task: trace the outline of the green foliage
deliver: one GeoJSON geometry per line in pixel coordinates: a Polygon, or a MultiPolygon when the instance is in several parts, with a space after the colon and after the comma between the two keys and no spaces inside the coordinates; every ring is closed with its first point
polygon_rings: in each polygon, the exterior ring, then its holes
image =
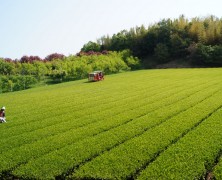
{"type": "Polygon", "coordinates": [[[86,44],[85,44],[81,50],[82,51],[86,52],[93,51],[97,52],[100,51],[100,45],[94,42],[90,41],[86,44]]]}
{"type": "MultiPolygon", "coordinates": [[[[169,179],[205,179],[207,172],[210,172],[213,166],[222,147],[221,138],[222,134],[221,127],[222,129],[221,117],[222,113],[221,104],[222,100],[220,96],[218,99],[213,100],[215,98],[221,93],[216,93],[216,96],[209,98],[215,102],[221,102],[216,105],[214,109],[208,111],[209,115],[202,119],[202,123],[196,127],[192,129],[188,130],[191,131],[182,138],[175,144],[171,146],[165,151],[152,163],[142,172],[138,179],[150,178],[157,179],[164,179],[166,176],[169,179]],[[209,113],[212,112],[213,114],[209,113]]],[[[216,170],[215,174],[216,174],[217,179],[221,179],[220,173],[216,170]]],[[[198,110],[198,114],[201,113],[205,113],[205,110],[201,109],[202,110],[198,110]]],[[[209,103],[205,108],[209,108],[209,103]]]]}
{"type": "Polygon", "coordinates": [[[120,55],[128,67],[129,67],[133,70],[139,69],[141,68],[141,64],[139,58],[132,56],[132,52],[128,49],[126,49],[120,52],[120,55]]]}
{"type": "Polygon", "coordinates": [[[213,58],[212,56],[213,61],[212,64],[215,64],[221,66],[222,64],[222,45],[218,46],[220,45],[217,45],[213,47],[214,49],[213,54],[213,58]]]}
{"type": "Polygon", "coordinates": [[[155,54],[155,58],[156,57],[158,62],[160,63],[164,63],[169,61],[170,54],[169,53],[168,47],[164,44],[163,43],[159,43],[154,50],[155,54]]]}
{"type": "Polygon", "coordinates": [[[37,81],[35,77],[28,75],[23,76],[19,75],[17,76],[14,75],[10,76],[1,76],[0,81],[0,86],[1,92],[9,92],[22,90],[30,88],[33,85],[37,83],[37,81]]]}
{"type": "MultiPolygon", "coordinates": [[[[162,151],[176,139],[179,137],[190,128],[196,125],[195,124],[199,122],[222,103],[222,101],[220,101],[212,107],[206,111],[206,106],[214,103],[221,94],[217,94],[214,98],[210,98],[206,101],[203,101],[211,94],[218,90],[219,86],[211,92],[207,90],[202,92],[202,99],[200,99],[195,95],[188,96],[188,98],[180,100],[179,102],[173,103],[174,109],[171,109],[170,105],[164,108],[159,109],[164,116],[159,115],[158,110],[153,112],[157,113],[152,118],[152,114],[147,116],[148,121],[147,124],[151,125],[151,120],[154,124],[150,127],[144,124],[143,123],[144,132],[142,131],[140,136],[131,139],[94,159],[88,163],[82,166],[76,173],[76,178],[80,177],[85,178],[90,177],[90,178],[113,179],[125,179],[133,176],[136,171],[142,168],[144,164],[145,164],[154,158],[156,154],[162,151]],[[183,103],[184,105],[180,107],[180,103],[183,103]],[[181,120],[184,124],[179,124],[181,120]],[[195,106],[196,102],[199,105],[195,106]],[[196,113],[198,109],[199,113],[196,113]],[[192,102],[189,100],[192,99],[192,102]]],[[[133,133],[129,129],[137,128],[136,124],[130,128],[128,128],[129,133],[133,133]]],[[[155,176],[150,175],[149,174],[140,179],[147,177],[151,178],[155,176]]],[[[123,134],[127,137],[129,137],[128,133],[123,134]]],[[[140,120],[140,125],[142,125],[142,120],[140,120]]],[[[159,179],[158,177],[153,179],[159,179]]]]}
{"type": "Polygon", "coordinates": [[[0,59],[0,74],[3,75],[10,75],[14,73],[14,68],[15,68],[13,63],[11,63],[7,62],[2,59],[0,59]]]}
{"type": "Polygon", "coordinates": [[[89,55],[84,55],[80,57],[76,56],[71,56],[66,58],[63,63],[68,64],[68,75],[71,79],[72,76],[75,79],[80,79],[88,77],[88,73],[94,70],[101,70],[105,72],[105,74],[110,74],[130,70],[130,65],[125,64],[121,51],[120,53],[114,52],[109,52],[109,54],[107,55],[95,55],[87,56],[89,55]]]}
{"type": "Polygon", "coordinates": [[[217,163],[213,170],[213,174],[215,178],[216,179],[220,180],[222,177],[222,160],[221,153],[219,154],[220,156],[218,158],[218,162],[219,160],[218,165],[217,163]]]}
{"type": "MultiPolygon", "coordinates": [[[[187,49],[189,47],[194,43],[203,45],[212,46],[221,46],[222,42],[222,19],[217,18],[213,15],[202,18],[195,17],[189,20],[182,15],[177,19],[172,20],[170,19],[164,19],[147,27],[143,26],[140,27],[130,28],[130,30],[123,30],[118,33],[113,35],[112,37],[108,36],[104,36],[99,39],[97,43],[103,47],[99,50],[110,50],[121,51],[126,49],[130,49],[133,55],[148,61],[148,57],[157,57],[157,64],[163,63],[167,62],[167,59],[182,58],[189,56],[187,49]],[[163,51],[158,50],[159,43],[161,46],[165,46],[163,51]]],[[[200,63],[199,58],[193,59],[193,63],[199,65],[200,63]]],[[[207,61],[202,61],[203,64],[209,66],[207,61]]],[[[216,62],[217,66],[221,66],[221,64],[216,62]]],[[[220,55],[216,58],[219,59],[220,55]]]]}
{"type": "Polygon", "coordinates": [[[136,70],[141,68],[140,60],[136,57],[130,56],[131,57],[127,57],[125,61],[128,66],[131,67],[132,70],[136,70]]]}
{"type": "Polygon", "coordinates": [[[48,70],[47,66],[44,64],[38,61],[36,61],[33,63],[34,69],[34,75],[35,75],[37,80],[40,81],[45,78],[46,73],[47,75],[48,70]]]}
{"type": "MultiPolygon", "coordinates": [[[[22,179],[85,179],[89,178],[102,179],[118,179],[152,177],[156,179],[164,179],[178,177],[174,179],[200,179],[205,172],[211,168],[221,148],[221,111],[216,110],[222,107],[221,90],[222,86],[221,79],[222,72],[221,68],[211,69],[182,69],[138,71],[129,72],[106,76],[106,80],[98,83],[83,83],[87,80],[83,80],[36,88],[20,92],[1,94],[0,102],[6,106],[7,123],[0,125],[1,136],[0,143],[0,175],[1,179],[9,177],[22,179]]],[[[72,63],[81,59],[86,61],[88,57],[70,57],[65,61],[70,68],[72,63]]],[[[94,55],[89,61],[94,62],[94,55]]]]}
{"type": "Polygon", "coordinates": [[[206,62],[210,62],[212,60],[213,48],[211,46],[207,46],[200,44],[197,46],[196,57],[199,61],[206,62]]]}
{"type": "Polygon", "coordinates": [[[171,57],[178,58],[179,58],[183,57],[187,55],[187,51],[186,49],[188,42],[187,43],[184,39],[183,41],[183,38],[177,34],[174,34],[170,36],[170,45],[171,43],[170,47],[171,45],[170,51],[171,57]]]}
{"type": "MultiPolygon", "coordinates": [[[[95,70],[101,70],[105,72],[105,74],[109,74],[138,69],[140,68],[140,62],[138,58],[132,56],[130,51],[126,50],[122,52],[109,52],[102,54],[96,54],[92,53],[92,55],[84,54],[77,56],[71,55],[67,57],[62,57],[62,59],[52,59],[46,62],[45,61],[17,62],[7,62],[4,60],[0,60],[0,74],[10,76],[17,77],[32,77],[32,83],[30,84],[29,80],[19,80],[22,78],[16,78],[10,79],[9,77],[5,77],[9,80],[4,80],[4,83],[1,83],[1,92],[6,92],[25,89],[29,88],[31,84],[34,84],[43,82],[43,84],[50,83],[58,83],[71,80],[83,79],[88,77],[88,73],[95,70]],[[23,89],[22,86],[23,83],[23,89]]],[[[52,54],[52,57],[57,57],[56,54],[52,54]]]]}
{"type": "Polygon", "coordinates": [[[221,66],[222,64],[222,45],[219,46],[219,45],[212,46],[210,45],[196,44],[198,45],[194,46],[192,51],[193,51],[191,58],[194,60],[192,61],[198,62],[200,64],[204,64],[214,66],[221,66]]]}

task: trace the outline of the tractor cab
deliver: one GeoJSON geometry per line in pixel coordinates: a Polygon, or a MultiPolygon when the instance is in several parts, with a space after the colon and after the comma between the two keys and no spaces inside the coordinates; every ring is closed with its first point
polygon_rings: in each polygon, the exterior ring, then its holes
{"type": "Polygon", "coordinates": [[[89,73],[88,77],[88,81],[92,82],[93,81],[99,81],[104,80],[104,73],[101,71],[96,71],[89,73]]]}

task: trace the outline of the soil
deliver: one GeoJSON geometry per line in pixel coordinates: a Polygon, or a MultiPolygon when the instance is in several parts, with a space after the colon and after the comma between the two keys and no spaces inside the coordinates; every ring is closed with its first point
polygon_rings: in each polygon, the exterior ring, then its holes
{"type": "Polygon", "coordinates": [[[169,62],[168,63],[156,65],[155,69],[156,68],[160,69],[173,68],[192,68],[195,66],[193,65],[189,62],[174,60],[169,62]]]}
{"type": "Polygon", "coordinates": [[[214,178],[213,174],[214,173],[210,172],[208,174],[207,172],[206,180],[213,180],[214,178]]]}
{"type": "Polygon", "coordinates": [[[207,66],[200,65],[196,65],[192,64],[191,60],[187,58],[181,59],[173,59],[170,61],[166,63],[160,64],[157,63],[155,59],[151,57],[147,57],[142,60],[143,62],[143,67],[146,69],[160,69],[177,68],[203,68],[207,66]]]}

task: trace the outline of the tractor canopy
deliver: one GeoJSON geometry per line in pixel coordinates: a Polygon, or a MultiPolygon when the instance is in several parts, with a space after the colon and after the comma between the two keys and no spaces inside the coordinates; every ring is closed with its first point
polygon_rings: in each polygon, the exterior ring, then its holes
{"type": "Polygon", "coordinates": [[[88,80],[91,81],[99,81],[104,80],[104,73],[101,71],[94,71],[88,74],[88,80]]]}

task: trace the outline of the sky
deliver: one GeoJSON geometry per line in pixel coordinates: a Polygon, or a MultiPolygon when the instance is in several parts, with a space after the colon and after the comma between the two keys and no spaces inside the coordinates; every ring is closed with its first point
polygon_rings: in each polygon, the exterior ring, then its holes
{"type": "Polygon", "coordinates": [[[183,14],[188,19],[195,17],[205,17],[209,15],[213,15],[222,19],[222,13],[221,9],[222,5],[222,0],[0,0],[0,57],[4,58],[19,59],[24,55],[31,56],[37,56],[44,58],[48,55],[54,53],[60,53],[67,56],[79,52],[83,45],[90,41],[95,41],[104,35],[112,35],[124,29],[128,30],[133,27],[145,25],[146,27],[163,19],[170,18],[173,20],[183,14]]]}

